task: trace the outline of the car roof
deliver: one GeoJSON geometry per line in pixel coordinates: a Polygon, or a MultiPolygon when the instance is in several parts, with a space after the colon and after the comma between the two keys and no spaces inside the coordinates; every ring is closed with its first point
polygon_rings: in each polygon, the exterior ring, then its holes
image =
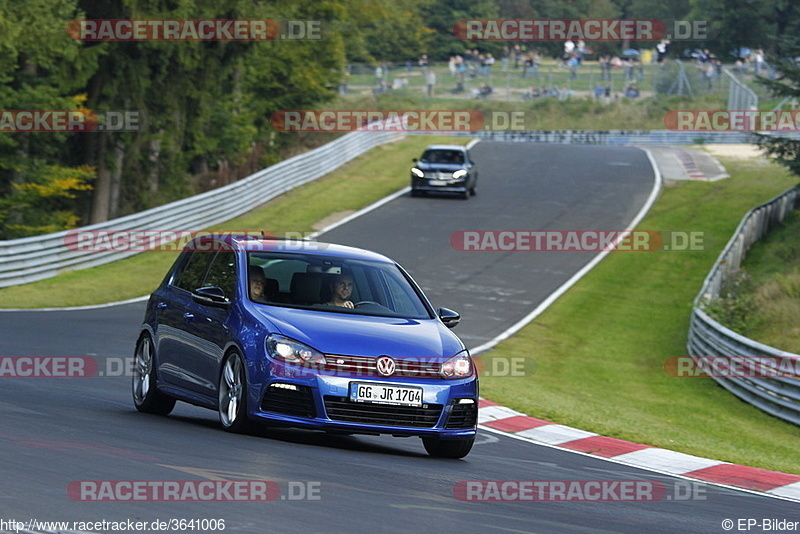
{"type": "Polygon", "coordinates": [[[431,145],[427,146],[425,150],[452,150],[467,151],[466,147],[462,145],[454,145],[438,144],[436,145],[431,145]]]}
{"type": "Polygon", "coordinates": [[[197,237],[188,244],[186,248],[191,248],[194,241],[198,239],[207,239],[212,238],[219,241],[223,241],[237,250],[252,252],[271,252],[292,253],[333,257],[347,259],[365,260],[389,263],[396,263],[389,258],[378,253],[359,248],[336,244],[302,239],[274,237],[274,236],[257,237],[253,235],[241,234],[209,233],[208,235],[197,237]]]}

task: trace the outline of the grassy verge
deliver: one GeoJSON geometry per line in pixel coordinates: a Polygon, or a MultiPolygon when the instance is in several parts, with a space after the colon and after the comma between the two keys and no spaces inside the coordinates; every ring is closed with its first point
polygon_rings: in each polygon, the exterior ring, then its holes
{"type": "Polygon", "coordinates": [[[472,100],[443,95],[432,100],[422,95],[405,92],[397,92],[392,94],[378,95],[350,95],[340,98],[327,108],[335,109],[417,110],[422,109],[445,110],[478,110],[488,119],[495,113],[523,112],[524,130],[665,130],[664,117],[668,111],[678,109],[724,109],[724,102],[715,96],[688,98],[673,96],[655,99],[649,98],[634,100],[622,99],[606,104],[587,98],[578,98],[562,101],[551,98],[542,99],[538,101],[505,101],[500,98],[489,100],[472,100]]]}
{"type": "Polygon", "coordinates": [[[704,232],[704,250],[680,252],[612,253],[534,322],[484,357],[526,358],[524,376],[483,377],[481,395],[530,415],[606,435],[721,460],[800,474],[795,444],[800,436],[800,428],[767,415],[741,401],[709,379],[672,378],[663,371],[667,358],[684,355],[691,305],[707,272],[746,211],[792,186],[797,180],[775,164],[723,161],[733,178],[715,183],[684,183],[668,186],[639,228],[644,230],[704,232]]]}
{"type": "Polygon", "coordinates": [[[752,247],[743,264],[747,276],[743,291],[734,299],[737,303],[736,308],[742,311],[743,334],[762,343],[795,353],[800,353],[800,266],[800,213],[795,211],[791,216],[752,247]]]}
{"type": "MultiPolygon", "coordinates": [[[[407,185],[411,159],[418,156],[426,145],[438,142],[465,143],[468,139],[424,136],[412,136],[399,142],[378,147],[323,178],[289,192],[253,211],[209,230],[259,231],[266,230],[279,235],[289,232],[311,232],[314,223],[332,214],[364,207],[407,185]]],[[[130,258],[94,268],[68,272],[53,278],[34,283],[0,289],[0,306],[7,308],[30,308],[90,305],[122,300],[143,296],[155,289],[178,253],[154,251],[142,253],[130,258]]]]}

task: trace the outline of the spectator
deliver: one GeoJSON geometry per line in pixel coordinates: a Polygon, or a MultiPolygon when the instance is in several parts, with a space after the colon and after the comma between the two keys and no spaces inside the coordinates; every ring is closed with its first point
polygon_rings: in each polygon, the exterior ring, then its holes
{"type": "Polygon", "coordinates": [[[633,81],[634,77],[633,70],[634,72],[634,66],[632,58],[625,58],[623,62],[626,82],[633,81]]]}
{"type": "Polygon", "coordinates": [[[568,65],[570,69],[570,79],[577,79],[577,70],[580,64],[580,61],[577,56],[573,56],[568,62],[568,65]]]}
{"type": "Polygon", "coordinates": [[[571,59],[575,50],[575,43],[571,40],[567,40],[564,44],[564,52],[562,58],[563,62],[566,63],[571,59]]]}
{"type": "Polygon", "coordinates": [[[605,90],[603,86],[601,85],[597,85],[594,90],[594,94],[595,98],[596,101],[600,101],[600,100],[603,95],[605,90]]]}
{"type": "Polygon", "coordinates": [[[419,59],[418,63],[424,75],[427,73],[429,64],[428,58],[427,54],[422,54],[419,59]]]}
{"type": "Polygon", "coordinates": [[[656,47],[657,55],[657,60],[656,58],[657,63],[664,63],[667,58],[667,56],[669,49],[670,41],[667,39],[662,39],[656,47]]]}
{"type": "Polygon", "coordinates": [[[599,62],[601,73],[601,81],[611,81],[611,62],[610,64],[611,59],[608,55],[604,55],[600,57],[599,62]]]}
{"type": "Polygon", "coordinates": [[[425,74],[427,97],[433,97],[435,93],[436,75],[433,69],[428,69],[426,76],[425,74]]]}
{"type": "Polygon", "coordinates": [[[760,76],[763,69],[765,65],[765,58],[764,54],[763,49],[758,49],[755,53],[754,57],[754,61],[755,75],[760,76]]]}
{"type": "Polygon", "coordinates": [[[491,68],[495,63],[495,59],[491,53],[487,53],[483,63],[484,67],[484,77],[490,77],[491,73],[491,68]]]}
{"type": "Polygon", "coordinates": [[[484,84],[478,89],[473,90],[473,94],[475,98],[481,99],[485,99],[489,97],[493,92],[493,88],[487,84],[484,84]]]}
{"type": "Polygon", "coordinates": [[[576,55],[579,65],[582,61],[587,52],[586,44],[583,40],[579,40],[576,45],[575,55],[576,55]]]}

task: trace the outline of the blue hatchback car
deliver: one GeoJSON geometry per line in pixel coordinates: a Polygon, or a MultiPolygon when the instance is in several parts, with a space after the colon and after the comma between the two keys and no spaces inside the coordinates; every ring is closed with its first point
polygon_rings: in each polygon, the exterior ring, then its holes
{"type": "Polygon", "coordinates": [[[473,361],[461,340],[449,330],[459,322],[459,314],[444,308],[435,310],[413,279],[395,261],[374,252],[326,243],[224,235],[205,235],[190,242],[150,298],[136,347],[132,389],[135,406],[141,412],[169,414],[178,400],[218,411],[223,429],[241,433],[253,422],[293,426],[349,434],[385,434],[421,437],[426,450],[434,457],[462,458],[470,452],[476,433],[479,382],[473,361]]]}

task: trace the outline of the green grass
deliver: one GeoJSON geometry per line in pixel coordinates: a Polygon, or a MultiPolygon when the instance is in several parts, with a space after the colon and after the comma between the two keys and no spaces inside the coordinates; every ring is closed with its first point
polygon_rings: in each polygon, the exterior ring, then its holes
{"type": "Polygon", "coordinates": [[[492,113],[523,112],[524,130],[665,130],[664,118],[667,112],[674,109],[724,109],[724,103],[715,97],[708,96],[691,99],[674,96],[655,99],[650,98],[633,101],[624,99],[608,104],[604,104],[585,98],[562,101],[550,98],[534,101],[468,100],[445,96],[431,100],[421,95],[408,92],[397,92],[384,95],[350,95],[341,98],[325,109],[427,110],[476,110],[482,112],[487,125],[491,124],[492,113]]]}
{"type": "Polygon", "coordinates": [[[668,186],[639,228],[644,230],[704,232],[704,250],[680,252],[612,253],[530,325],[489,352],[485,358],[527,358],[524,376],[494,376],[482,378],[481,395],[532,416],[623,439],[731,462],[800,474],[796,445],[800,428],[776,419],[741,401],[709,379],[668,377],[663,367],[667,358],[686,355],[686,342],[691,306],[705,276],[746,211],[791,187],[797,181],[778,165],[724,161],[732,178],[714,183],[684,183],[668,186]]]}
{"type": "MultiPolygon", "coordinates": [[[[405,140],[378,147],[323,178],[289,192],[242,216],[210,229],[217,230],[252,231],[266,230],[280,236],[289,232],[311,232],[315,223],[332,214],[362,208],[407,185],[411,159],[418,156],[426,145],[441,142],[464,144],[468,139],[425,136],[411,136],[405,140]]],[[[0,289],[0,302],[3,308],[30,308],[90,305],[129,299],[146,295],[155,289],[176,257],[176,252],[150,251],[120,261],[89,269],[67,272],[53,278],[33,283],[0,289]]]]}
{"type": "Polygon", "coordinates": [[[743,267],[747,275],[747,281],[742,292],[736,298],[744,312],[742,333],[751,338],[771,346],[795,353],[800,353],[800,266],[800,213],[795,211],[785,221],[752,247],[743,263],[743,267]]]}

